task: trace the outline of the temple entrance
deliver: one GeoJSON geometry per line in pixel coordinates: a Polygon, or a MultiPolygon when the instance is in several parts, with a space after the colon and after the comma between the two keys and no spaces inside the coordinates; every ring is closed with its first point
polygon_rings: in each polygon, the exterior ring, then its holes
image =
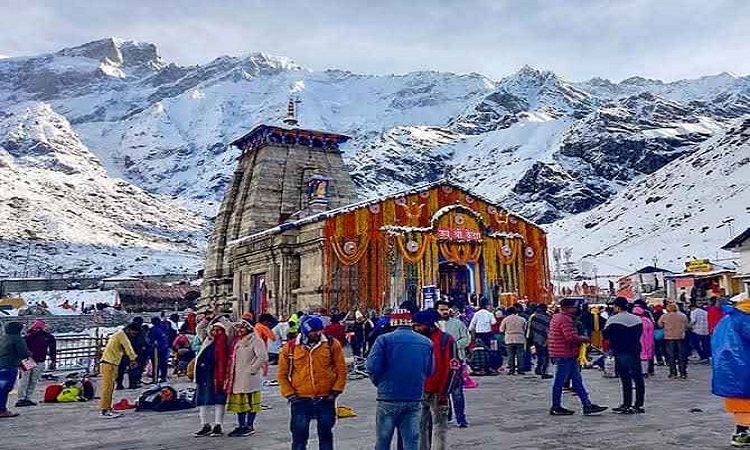
{"type": "Polygon", "coordinates": [[[442,294],[450,296],[456,306],[468,304],[471,285],[470,271],[468,267],[464,265],[460,265],[450,261],[444,261],[439,264],[439,289],[442,294]]]}

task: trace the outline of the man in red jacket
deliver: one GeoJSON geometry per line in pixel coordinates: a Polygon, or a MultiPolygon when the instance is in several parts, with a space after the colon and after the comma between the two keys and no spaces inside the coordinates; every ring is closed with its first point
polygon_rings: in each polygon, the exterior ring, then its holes
{"type": "Polygon", "coordinates": [[[594,404],[590,401],[582,379],[577,360],[580,345],[591,342],[588,338],[578,335],[575,325],[575,318],[578,312],[578,305],[575,299],[566,298],[561,301],[561,312],[554,315],[550,322],[548,340],[550,357],[555,359],[557,368],[553,385],[551,415],[573,415],[574,411],[562,407],[562,390],[567,378],[571,380],[573,388],[582,403],[584,416],[600,413],[608,408],[594,404]]]}
{"type": "Polygon", "coordinates": [[[430,450],[434,444],[434,450],[446,450],[447,419],[449,406],[448,399],[450,394],[456,386],[460,365],[456,344],[454,338],[440,330],[437,326],[439,315],[433,308],[415,313],[413,317],[414,330],[430,339],[433,345],[434,372],[427,378],[425,383],[420,430],[420,450],[430,450]]]}

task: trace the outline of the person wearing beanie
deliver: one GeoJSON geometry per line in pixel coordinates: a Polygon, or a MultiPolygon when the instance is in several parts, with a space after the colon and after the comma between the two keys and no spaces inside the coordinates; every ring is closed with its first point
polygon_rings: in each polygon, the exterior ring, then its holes
{"type": "Polygon", "coordinates": [[[712,336],[712,347],[713,351],[712,366],[712,393],[724,399],[726,411],[733,415],[736,429],[731,438],[731,445],[738,447],[750,447],[750,300],[746,297],[741,297],[732,307],[726,305],[723,309],[726,315],[718,324],[712,336]]]}
{"type": "Polygon", "coordinates": [[[551,318],[548,338],[550,357],[555,358],[557,367],[552,390],[552,406],[550,410],[550,415],[573,415],[574,411],[562,407],[562,390],[566,381],[570,378],[572,386],[583,406],[583,415],[591,415],[603,412],[608,407],[596,405],[592,403],[584,386],[581,374],[578,368],[578,360],[579,348],[581,344],[590,342],[589,338],[579,335],[575,325],[575,318],[579,310],[577,300],[570,298],[564,298],[560,303],[560,311],[551,318]]]}
{"type": "Polygon", "coordinates": [[[661,304],[656,304],[653,308],[653,314],[652,314],[654,326],[654,338],[655,342],[654,349],[654,354],[657,366],[662,366],[665,364],[666,355],[664,337],[664,330],[658,324],[660,319],[664,314],[664,306],[661,304]]]}
{"type": "Polygon", "coordinates": [[[209,436],[216,437],[223,435],[222,425],[227,401],[227,385],[229,361],[229,356],[232,349],[230,338],[223,322],[217,322],[211,324],[207,337],[202,342],[201,347],[196,356],[195,373],[196,392],[195,396],[196,404],[199,410],[199,417],[201,424],[201,429],[193,435],[197,437],[209,436]],[[212,428],[208,415],[210,408],[213,407],[214,417],[214,424],[212,428]]]}
{"type": "Polygon", "coordinates": [[[366,357],[370,350],[367,339],[374,329],[374,324],[358,310],[355,313],[355,320],[351,327],[350,331],[352,332],[352,339],[351,343],[354,356],[362,357],[366,357]]]}
{"type": "Polygon", "coordinates": [[[310,421],[316,418],[319,444],[321,450],[332,450],[334,446],[333,430],[336,420],[336,398],[345,391],[347,370],[342,345],[336,340],[323,334],[324,324],[321,318],[316,316],[304,316],[299,319],[299,332],[295,339],[288,342],[282,349],[280,354],[277,375],[281,395],[289,401],[291,411],[290,426],[292,437],[292,450],[305,449],[309,438],[310,421]]]}
{"type": "Polygon", "coordinates": [[[50,370],[56,370],[56,340],[54,336],[46,331],[46,323],[42,320],[38,319],[33,321],[26,334],[24,340],[37,366],[28,371],[22,371],[18,389],[18,400],[15,406],[18,407],[35,406],[36,402],[32,401],[31,398],[36,388],[38,382],[45,368],[45,363],[48,357],[50,358],[50,370]]]}
{"type": "Polygon", "coordinates": [[[658,319],[658,326],[664,329],[664,344],[667,361],[669,368],[669,378],[677,378],[679,368],[679,376],[683,379],[687,378],[687,369],[688,349],[686,341],[686,334],[688,323],[688,319],[686,315],[679,311],[676,304],[671,303],[666,306],[667,312],[658,319]]]}
{"type": "Polygon", "coordinates": [[[612,409],[615,413],[624,414],[644,413],[645,386],[640,362],[641,346],[641,339],[643,332],[643,323],[640,318],[629,312],[630,305],[627,299],[623,297],[617,297],[614,302],[615,315],[609,318],[603,331],[605,337],[610,343],[610,347],[614,356],[616,371],[620,379],[622,388],[622,402],[620,406],[612,409]],[[633,403],[633,388],[634,384],[636,393],[635,403],[633,403]]]}
{"type": "Polygon", "coordinates": [[[455,340],[448,334],[440,330],[436,325],[440,315],[433,309],[416,312],[413,317],[413,327],[416,332],[430,339],[432,346],[432,351],[434,366],[433,371],[425,381],[424,394],[422,401],[422,411],[420,425],[420,450],[446,450],[447,423],[449,407],[449,396],[458,384],[457,378],[461,375],[458,370],[460,366],[455,340]]]}
{"type": "Polygon", "coordinates": [[[254,433],[254,423],[256,415],[261,409],[261,404],[262,371],[268,360],[267,346],[261,337],[254,331],[254,327],[248,320],[242,320],[234,326],[236,339],[230,356],[227,374],[227,411],[237,413],[238,426],[227,436],[234,437],[248,436],[254,433]]]}
{"type": "Polygon", "coordinates": [[[389,450],[394,433],[397,429],[405,450],[419,450],[420,434],[420,420],[422,412],[422,402],[426,380],[433,370],[432,342],[428,338],[417,333],[412,328],[412,314],[407,310],[398,309],[389,313],[389,325],[394,331],[382,334],[376,339],[367,360],[367,369],[372,383],[377,389],[376,430],[376,450],[389,450]]]}
{"type": "Polygon", "coordinates": [[[20,363],[29,356],[29,351],[24,340],[21,336],[21,331],[24,325],[16,321],[5,324],[5,334],[0,335],[0,419],[16,417],[19,415],[10,411],[7,408],[8,395],[13,389],[18,373],[20,363]]]}

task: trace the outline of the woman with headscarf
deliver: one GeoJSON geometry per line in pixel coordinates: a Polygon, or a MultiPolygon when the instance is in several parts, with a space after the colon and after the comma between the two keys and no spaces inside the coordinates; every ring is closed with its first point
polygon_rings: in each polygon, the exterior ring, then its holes
{"type": "Polygon", "coordinates": [[[5,327],[5,334],[0,337],[0,418],[6,418],[17,417],[18,413],[13,413],[7,409],[8,395],[13,388],[18,374],[19,364],[30,355],[25,342],[21,336],[21,332],[23,325],[19,322],[10,322],[5,327]]]}
{"type": "Polygon", "coordinates": [[[235,341],[228,368],[226,390],[228,394],[227,411],[237,413],[238,425],[228,436],[248,436],[254,433],[254,422],[256,415],[261,409],[261,390],[262,384],[261,371],[268,359],[268,355],[264,341],[256,333],[252,324],[245,319],[235,325],[235,341]]]}
{"type": "Polygon", "coordinates": [[[223,436],[222,425],[227,399],[226,386],[229,355],[231,349],[225,326],[222,322],[216,322],[211,325],[210,330],[196,357],[195,371],[196,391],[196,405],[199,409],[199,415],[202,429],[194,434],[199,437],[210,436],[223,436]],[[214,425],[213,428],[208,420],[208,411],[212,405],[214,410],[214,425]]]}
{"type": "Polygon", "coordinates": [[[642,332],[640,340],[641,348],[640,358],[642,374],[646,377],[650,374],[649,371],[652,367],[649,363],[653,360],[655,347],[654,332],[654,324],[643,308],[636,306],[633,310],[633,314],[639,317],[642,323],[642,332]]]}
{"type": "Polygon", "coordinates": [[[750,299],[740,297],[739,301],[735,302],[734,307],[723,307],[726,314],[717,326],[712,337],[712,392],[716,395],[725,398],[725,407],[728,413],[733,413],[736,427],[730,443],[736,447],[750,446],[750,299]]]}

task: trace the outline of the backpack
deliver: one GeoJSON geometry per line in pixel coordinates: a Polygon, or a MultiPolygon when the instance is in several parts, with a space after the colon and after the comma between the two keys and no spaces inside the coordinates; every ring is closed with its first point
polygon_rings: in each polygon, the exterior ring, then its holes
{"type": "Polygon", "coordinates": [[[81,389],[75,386],[71,386],[69,387],[65,387],[60,393],[57,397],[57,402],[62,403],[73,402],[77,402],[81,394],[81,389]]]}
{"type": "Polygon", "coordinates": [[[95,388],[93,383],[90,379],[86,378],[81,382],[81,398],[87,401],[92,400],[95,396],[95,388]]]}
{"type": "Polygon", "coordinates": [[[162,386],[156,385],[145,390],[139,397],[136,402],[136,411],[147,410],[152,410],[155,403],[161,401],[160,394],[163,388],[162,386]]]}
{"type": "Polygon", "coordinates": [[[54,384],[46,387],[44,393],[44,403],[53,403],[57,402],[57,398],[63,390],[63,386],[59,384],[54,384]]]}

